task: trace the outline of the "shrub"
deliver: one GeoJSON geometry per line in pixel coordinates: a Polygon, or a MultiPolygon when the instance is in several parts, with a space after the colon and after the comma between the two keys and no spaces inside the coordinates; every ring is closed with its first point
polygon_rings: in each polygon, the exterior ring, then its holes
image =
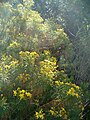
{"type": "Polygon", "coordinates": [[[32,51],[38,51],[43,49],[47,49],[51,48],[58,51],[60,48],[60,51],[64,51],[62,52],[68,55],[67,56],[69,55],[67,51],[67,48],[70,48],[69,43],[70,45],[69,40],[63,29],[57,24],[54,23],[48,20],[46,20],[44,21],[42,17],[41,17],[37,11],[32,10],[33,2],[33,1],[26,0],[22,3],[24,4],[17,4],[17,6],[15,7],[12,5],[8,3],[3,3],[1,7],[0,8],[0,16],[1,14],[0,21],[0,33],[1,33],[0,37],[1,45],[0,44],[2,51],[3,49],[2,53],[3,55],[3,52],[9,54],[13,55],[15,57],[17,56],[18,58],[18,52],[23,51],[27,51],[25,50],[32,51]]]}
{"type": "Polygon", "coordinates": [[[82,104],[81,97],[82,93],[80,87],[67,81],[67,76],[61,77],[65,75],[64,71],[60,71],[56,70],[57,67],[55,58],[51,56],[49,51],[43,51],[45,52],[40,54],[40,53],[25,51],[26,52],[23,51],[19,52],[19,59],[14,58],[11,56],[5,56],[2,58],[1,65],[1,74],[0,72],[1,77],[1,81],[0,83],[1,87],[1,91],[3,95],[4,96],[0,98],[2,99],[5,98],[8,105],[8,109],[9,118],[14,119],[41,119],[48,119],[46,120],[55,119],[73,119],[73,117],[79,119],[79,114],[82,108],[82,104]]]}
{"type": "MultiPolygon", "coordinates": [[[[82,106],[81,96],[82,96],[81,88],[76,85],[71,83],[70,80],[64,70],[58,70],[57,67],[58,67],[56,58],[51,55],[49,51],[45,50],[50,48],[52,55],[56,49],[56,52],[60,49],[59,57],[62,58],[62,54],[66,58],[68,58],[67,50],[70,46],[68,38],[63,29],[59,26],[55,24],[50,21],[44,21],[38,12],[32,10],[33,0],[28,1],[24,0],[24,4],[19,4],[15,7],[7,3],[3,3],[0,9],[0,16],[1,14],[0,23],[1,28],[0,31],[2,33],[0,37],[1,47],[0,71],[0,102],[1,100],[0,109],[2,112],[1,119],[12,119],[22,120],[27,119],[25,120],[45,119],[49,120],[56,119],[73,119],[73,117],[79,120],[79,114],[81,110],[82,106]]],[[[54,56],[59,56],[55,54],[54,56]]]]}

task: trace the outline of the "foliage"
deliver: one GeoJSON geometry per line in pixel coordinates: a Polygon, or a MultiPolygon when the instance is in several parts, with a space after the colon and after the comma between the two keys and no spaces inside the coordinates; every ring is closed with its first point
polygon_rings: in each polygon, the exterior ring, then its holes
{"type": "Polygon", "coordinates": [[[72,57],[72,52],[71,54],[72,49],[72,45],[69,40],[66,34],[61,26],[57,24],[50,20],[46,20],[44,21],[37,11],[32,10],[33,2],[33,0],[31,4],[31,1],[29,5],[29,2],[27,7],[27,3],[19,4],[15,7],[11,4],[7,3],[3,3],[3,4],[0,9],[1,17],[0,19],[1,23],[1,29],[0,34],[1,32],[0,40],[1,44],[0,45],[1,50],[2,50],[0,54],[4,54],[5,53],[14,57],[18,58],[19,55],[17,54],[21,51],[27,51],[25,50],[32,51],[43,51],[44,49],[49,50],[51,51],[52,55],[56,57],[58,60],[58,62],[61,58],[63,63],[62,68],[61,66],[61,62],[60,65],[58,63],[59,69],[63,69],[63,68],[63,64],[65,68],[71,68],[69,64],[71,62],[70,58],[72,57]],[[63,61],[62,57],[63,58],[65,59],[63,61]],[[66,66],[64,65],[65,64],[66,62],[66,66]]]}
{"type": "Polygon", "coordinates": [[[73,83],[66,73],[64,69],[65,69],[64,62],[70,57],[69,52],[72,45],[71,45],[67,36],[62,28],[57,24],[49,20],[44,20],[37,11],[31,10],[34,3],[32,0],[24,0],[23,4],[18,4],[14,6],[8,3],[2,3],[2,6],[0,8],[0,16],[1,14],[0,21],[0,43],[1,41],[0,47],[1,51],[0,56],[1,56],[0,63],[0,107],[1,119],[6,119],[14,120],[12,119],[22,120],[26,119],[27,120],[44,119],[48,120],[53,119],[60,120],[68,120],[68,119],[72,120],[80,118],[79,114],[83,108],[82,101],[82,91],[80,87],[73,83]],[[57,65],[57,61],[55,56],[59,58],[59,65],[57,65]],[[51,52],[51,53],[47,50],[48,48],[51,52]],[[61,68],[58,70],[58,66],[61,68]]]}
{"type": "Polygon", "coordinates": [[[75,81],[76,79],[78,83],[82,82],[80,80],[89,82],[88,81],[90,78],[89,73],[90,69],[90,65],[88,61],[90,61],[90,58],[87,57],[90,56],[89,45],[90,47],[90,41],[89,43],[90,35],[90,1],[88,0],[37,0],[39,1],[34,0],[35,3],[34,8],[35,9],[40,12],[41,16],[45,19],[52,19],[57,23],[58,23],[63,26],[65,31],[68,35],[73,45],[74,51],[75,54],[74,54],[72,59],[73,67],[71,67],[71,70],[74,66],[75,76],[75,81]]]}
{"type": "Polygon", "coordinates": [[[14,119],[35,119],[36,116],[36,119],[53,119],[51,118],[60,119],[73,119],[73,116],[78,119],[79,119],[79,114],[82,108],[82,106],[81,95],[82,95],[80,87],[67,81],[67,76],[66,76],[62,79],[63,74],[64,76],[64,71],[60,71],[56,70],[57,66],[56,63],[56,59],[50,55],[49,51],[44,51],[44,53],[43,54],[39,54],[35,52],[24,51],[26,52],[21,51],[20,53],[19,51],[19,59],[14,58],[11,56],[5,56],[2,58],[1,65],[1,73],[0,71],[1,79],[1,83],[0,81],[2,95],[1,98],[2,100],[4,96],[6,99],[7,104],[9,105],[8,108],[9,109],[7,114],[9,114],[9,118],[14,119]]]}
{"type": "MultiPolygon", "coordinates": [[[[69,74],[72,76],[74,75],[75,81],[76,79],[78,83],[80,80],[81,79],[83,81],[87,80],[90,78],[88,70],[89,71],[90,71],[89,62],[86,61],[90,61],[90,59],[87,57],[90,56],[89,45],[90,47],[89,38],[90,38],[88,33],[90,30],[90,8],[89,10],[90,5],[90,1],[88,0],[73,0],[75,1],[69,0],[34,0],[34,6],[32,7],[33,9],[38,11],[45,21],[45,19],[48,19],[53,20],[54,22],[59,24],[63,26],[64,28],[64,30],[68,35],[73,45],[75,55],[74,53],[73,57],[69,63],[70,64],[70,62],[74,64],[72,65],[69,65],[67,73],[68,73],[69,70],[69,74]],[[74,69],[73,72],[69,69],[74,69]],[[80,56],[84,56],[83,58],[80,56]],[[81,67],[78,67],[79,66],[81,67]]],[[[15,8],[19,3],[23,4],[23,0],[5,0],[3,1],[7,1],[15,8]]]]}
{"type": "Polygon", "coordinates": [[[12,5],[11,5],[7,3],[3,4],[0,9],[1,18],[0,19],[0,23],[1,27],[0,31],[1,35],[0,40],[1,38],[1,48],[10,54],[10,52],[14,55],[15,54],[11,52],[12,51],[16,53],[20,51],[21,50],[37,50],[45,48],[48,49],[48,47],[53,47],[58,48],[61,46],[59,45],[65,44],[66,48],[68,46],[69,42],[69,41],[66,34],[65,34],[63,29],[58,26],[60,25],[55,25],[55,24],[49,21],[44,21],[40,15],[39,15],[37,11],[35,11],[31,10],[31,6],[33,5],[33,2],[30,1],[30,4],[26,2],[27,3],[20,4],[19,3],[15,9],[12,5]]]}
{"type": "Polygon", "coordinates": [[[73,61],[75,68],[78,82],[80,80],[84,82],[86,81],[86,82],[90,83],[90,79],[89,81],[90,77],[89,73],[90,69],[90,65],[89,60],[90,62],[90,56],[89,58],[90,54],[89,56],[90,52],[90,48],[89,50],[90,43],[90,39],[89,41],[90,37],[90,25],[88,25],[88,29],[86,26],[84,26],[85,28],[83,32],[79,32],[80,40],[79,40],[77,44],[76,42],[76,56],[74,62],[73,61]]]}

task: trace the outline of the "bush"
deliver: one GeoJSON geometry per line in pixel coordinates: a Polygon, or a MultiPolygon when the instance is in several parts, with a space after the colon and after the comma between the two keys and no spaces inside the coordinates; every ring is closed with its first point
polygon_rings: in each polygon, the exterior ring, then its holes
{"type": "Polygon", "coordinates": [[[56,63],[56,59],[53,57],[51,57],[49,51],[44,51],[44,53],[40,54],[39,54],[35,52],[24,51],[26,52],[21,51],[20,53],[19,51],[19,58],[18,60],[14,58],[11,56],[5,56],[2,58],[1,67],[1,80],[0,84],[1,86],[1,91],[3,95],[1,98],[2,100],[4,96],[8,105],[9,105],[8,109],[9,118],[14,119],[40,119],[53,119],[51,118],[60,119],[73,119],[73,117],[79,119],[79,114],[81,110],[82,107],[81,96],[82,95],[80,87],[67,81],[67,75],[66,77],[64,71],[60,71],[56,70],[57,66],[56,63]],[[64,76],[63,78],[60,76],[64,76]]]}
{"type": "MultiPolygon", "coordinates": [[[[58,120],[67,119],[79,119],[79,114],[82,108],[82,101],[81,99],[82,95],[81,88],[71,82],[64,70],[57,70],[58,67],[56,58],[52,56],[54,52],[53,50],[56,50],[56,53],[60,49],[59,57],[62,58],[62,54],[66,58],[68,58],[69,53],[67,53],[67,50],[70,46],[69,40],[63,29],[61,29],[59,25],[54,24],[50,21],[44,21],[38,13],[38,12],[32,10],[31,8],[33,4],[32,0],[28,1],[24,1],[23,5],[19,4],[15,7],[7,3],[3,3],[0,9],[1,18],[0,19],[1,33],[2,33],[0,37],[1,41],[1,48],[0,71],[0,101],[1,119],[7,119],[28,120],[43,119],[50,120],[54,119],[58,120]],[[45,49],[50,49],[51,53],[48,51],[45,49]]],[[[58,56],[56,54],[54,56],[58,56]]],[[[60,60],[62,63],[61,59],[60,60]]]]}
{"type": "Polygon", "coordinates": [[[18,4],[16,5],[18,6],[14,7],[8,3],[3,3],[0,9],[0,15],[1,13],[0,22],[0,27],[1,27],[0,31],[1,35],[0,37],[1,45],[0,44],[2,51],[2,55],[4,51],[5,52],[14,56],[17,56],[17,53],[21,51],[21,50],[24,51],[28,50],[29,51],[38,51],[44,49],[48,49],[50,48],[55,49],[58,51],[60,48],[60,51],[64,51],[62,53],[68,54],[67,49],[68,48],[70,48],[69,43],[70,45],[69,40],[63,29],[57,24],[54,23],[48,20],[44,21],[37,11],[32,10],[32,8],[33,4],[34,4],[32,0],[31,1],[27,0],[29,1],[24,1],[24,3],[22,4],[18,4]]]}

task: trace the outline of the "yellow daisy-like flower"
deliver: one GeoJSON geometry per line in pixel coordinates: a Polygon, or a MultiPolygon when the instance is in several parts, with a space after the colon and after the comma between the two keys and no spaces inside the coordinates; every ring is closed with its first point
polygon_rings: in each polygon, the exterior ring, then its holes
{"type": "Polygon", "coordinates": [[[20,94],[24,94],[25,92],[25,90],[20,90],[19,92],[20,94]]]}
{"type": "Polygon", "coordinates": [[[17,91],[15,90],[13,90],[14,97],[15,96],[17,95],[17,91]]]}
{"type": "Polygon", "coordinates": [[[44,54],[46,55],[50,55],[50,51],[44,50],[44,54]]]}
{"type": "Polygon", "coordinates": [[[75,95],[75,91],[74,88],[73,88],[69,89],[69,91],[67,93],[67,95],[71,95],[74,96],[75,95]]]}
{"type": "Polygon", "coordinates": [[[40,57],[38,56],[40,55],[35,52],[31,52],[30,55],[31,56],[35,58],[40,57]]]}
{"type": "Polygon", "coordinates": [[[20,91],[23,93],[25,93],[25,90],[20,91]]]}
{"type": "Polygon", "coordinates": [[[40,111],[35,113],[36,119],[40,119],[39,118],[43,120],[44,118],[45,112],[44,114],[42,108],[40,111]]]}
{"type": "Polygon", "coordinates": [[[55,80],[55,84],[59,86],[64,84],[64,82],[56,81],[55,80]]]}
{"type": "Polygon", "coordinates": [[[37,120],[39,117],[39,113],[37,112],[35,114],[37,120]]]}
{"type": "Polygon", "coordinates": [[[60,86],[59,81],[55,81],[55,84],[59,86],[59,84],[60,86]]]}
{"type": "Polygon", "coordinates": [[[17,90],[18,92],[20,89],[20,87],[18,87],[17,90]]]}
{"type": "Polygon", "coordinates": [[[33,95],[29,92],[24,93],[26,94],[26,96],[31,98],[32,96],[33,95]]]}
{"type": "Polygon", "coordinates": [[[25,97],[23,93],[21,94],[19,94],[20,100],[24,99],[25,97]]]}
{"type": "Polygon", "coordinates": [[[78,99],[79,96],[77,92],[75,95],[78,99]]]}
{"type": "Polygon", "coordinates": [[[56,116],[56,112],[52,110],[50,110],[50,112],[52,116],[56,116]]]}
{"type": "Polygon", "coordinates": [[[78,86],[75,87],[78,89],[80,89],[80,87],[78,86]]]}
{"type": "Polygon", "coordinates": [[[66,112],[65,108],[62,107],[60,111],[60,116],[64,116],[66,113],[66,112]]]}

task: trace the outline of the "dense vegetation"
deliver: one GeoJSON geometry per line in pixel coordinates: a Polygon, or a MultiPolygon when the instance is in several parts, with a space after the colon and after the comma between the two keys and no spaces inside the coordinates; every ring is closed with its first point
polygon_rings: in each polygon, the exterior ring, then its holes
{"type": "Polygon", "coordinates": [[[30,0],[25,0],[21,1],[15,0],[6,0],[1,2],[0,7],[0,120],[34,120],[38,119],[45,120],[78,120],[82,119],[83,114],[84,110],[84,102],[90,97],[89,93],[90,63],[89,64],[90,58],[90,52],[89,48],[90,44],[89,37],[90,39],[90,26],[88,14],[89,10],[87,6],[87,10],[84,5],[89,6],[83,2],[75,0],[75,2],[68,1],[66,0],[65,3],[58,0],[54,1],[52,0],[48,1],[40,0],[36,1],[30,0]],[[73,10],[75,6],[75,12],[73,10]],[[79,8],[80,12],[77,12],[79,8]],[[70,12],[73,11],[74,13],[70,12]]]}

